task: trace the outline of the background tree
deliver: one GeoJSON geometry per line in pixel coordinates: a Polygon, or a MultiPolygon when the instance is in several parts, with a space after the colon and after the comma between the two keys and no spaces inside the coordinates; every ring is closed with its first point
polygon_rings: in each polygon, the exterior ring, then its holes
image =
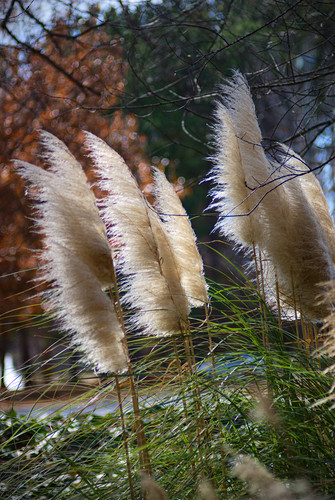
{"type": "MultiPolygon", "coordinates": [[[[206,158],[210,152],[210,125],[214,99],[219,95],[218,84],[236,68],[246,74],[255,98],[260,125],[270,147],[280,140],[298,151],[310,163],[312,168],[322,167],[332,160],[332,137],[334,95],[333,88],[334,70],[334,37],[332,29],[334,18],[334,6],[327,2],[292,1],[248,2],[237,0],[223,2],[213,1],[207,2],[171,0],[163,3],[142,2],[134,9],[124,6],[120,14],[113,10],[105,16],[107,29],[112,33],[119,32],[124,38],[124,49],[130,69],[122,105],[141,116],[140,126],[150,138],[148,149],[149,154],[168,158],[172,167],[189,183],[205,174],[208,168],[206,158]]],[[[201,213],[195,197],[186,201],[192,212],[201,213]]]]}

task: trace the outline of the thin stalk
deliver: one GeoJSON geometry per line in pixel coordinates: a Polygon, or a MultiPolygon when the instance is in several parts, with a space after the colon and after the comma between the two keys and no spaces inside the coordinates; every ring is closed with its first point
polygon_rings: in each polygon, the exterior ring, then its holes
{"type": "MultiPolygon", "coordinates": [[[[212,442],[212,437],[207,425],[204,419],[203,414],[203,406],[201,398],[201,392],[199,388],[198,381],[197,365],[196,363],[194,347],[192,336],[189,329],[186,339],[189,345],[191,361],[192,361],[191,371],[192,377],[194,374],[194,379],[195,383],[193,393],[195,404],[196,407],[200,416],[197,420],[199,430],[198,431],[198,437],[199,453],[202,447],[203,448],[206,459],[203,463],[209,464],[210,450],[208,444],[212,442]],[[202,440],[200,440],[200,436],[202,436],[202,440]]],[[[207,475],[212,473],[212,471],[208,469],[207,475]]],[[[202,469],[201,474],[204,478],[204,470],[202,469]]]]}
{"type": "MultiPolygon", "coordinates": [[[[205,303],[205,312],[207,328],[208,337],[210,354],[211,354],[211,358],[213,373],[214,380],[216,380],[216,367],[213,342],[210,327],[210,323],[208,305],[209,304],[205,303]]],[[[222,464],[223,483],[223,487],[225,492],[227,491],[226,476],[227,478],[226,461],[225,463],[226,455],[221,445],[221,450],[220,452],[222,464]]],[[[221,413],[219,403],[217,406],[217,413],[218,421],[221,422],[221,413]]],[[[217,387],[220,384],[216,383],[217,387]]],[[[216,466],[215,471],[216,473],[216,466]]]]}
{"type": "Polygon", "coordinates": [[[128,442],[125,424],[123,408],[120,388],[119,379],[117,374],[115,374],[115,380],[118,399],[120,413],[123,439],[123,442],[125,450],[127,469],[128,479],[130,491],[130,496],[131,500],[135,500],[135,495],[133,485],[131,470],[131,466],[129,454],[128,442]]]}
{"type": "MultiPolygon", "coordinates": [[[[181,387],[182,387],[184,382],[184,378],[181,365],[178,348],[176,338],[177,337],[173,336],[173,346],[176,360],[178,373],[181,387]]],[[[188,421],[188,416],[187,405],[185,400],[184,393],[182,395],[182,399],[185,416],[186,421],[188,421]]],[[[187,426],[187,432],[188,440],[191,447],[192,445],[192,435],[191,437],[189,426],[187,426]]],[[[195,474],[195,469],[196,471],[194,460],[192,455],[191,465],[192,473],[193,474],[195,474]]]]}
{"type": "MultiPolygon", "coordinates": [[[[259,296],[265,301],[265,295],[264,278],[262,262],[261,251],[258,252],[258,258],[257,255],[256,248],[253,242],[253,255],[255,266],[256,277],[257,289],[259,296]],[[257,262],[259,258],[259,263],[257,262]]],[[[261,299],[259,305],[261,315],[262,329],[262,339],[264,347],[268,347],[268,342],[264,332],[268,332],[266,320],[265,315],[265,308],[261,299]]]]}
{"type": "Polygon", "coordinates": [[[258,249],[259,258],[259,262],[261,281],[261,294],[264,301],[265,299],[265,283],[263,269],[262,260],[262,256],[261,251],[262,250],[258,249]]]}
{"type": "Polygon", "coordinates": [[[209,305],[205,304],[205,312],[206,320],[207,330],[209,345],[209,350],[211,355],[211,359],[213,370],[213,375],[215,379],[216,377],[216,368],[214,352],[212,337],[210,329],[210,324],[209,315],[208,306],[209,305]]]}
{"type": "MultiPolygon", "coordinates": [[[[269,338],[269,332],[267,319],[266,315],[265,298],[265,281],[262,261],[262,257],[261,250],[258,248],[259,268],[260,280],[259,284],[260,288],[259,292],[261,297],[263,301],[260,308],[261,315],[262,333],[262,337],[263,345],[267,351],[270,349],[269,338]]],[[[271,381],[271,367],[266,360],[266,367],[267,389],[268,393],[272,398],[273,392],[273,387],[271,381]]],[[[255,255],[256,263],[257,261],[257,255],[255,255]]]]}
{"type": "Polygon", "coordinates": [[[313,332],[313,343],[314,349],[316,352],[319,348],[319,340],[318,329],[316,325],[312,324],[311,323],[311,327],[313,332]]]}
{"type": "Polygon", "coordinates": [[[314,342],[315,350],[318,351],[320,347],[320,333],[316,325],[313,325],[314,338],[314,342]]]}
{"type": "Polygon", "coordinates": [[[143,422],[140,411],[133,375],[133,368],[129,356],[129,351],[126,336],[126,331],[123,316],[123,312],[121,304],[115,272],[114,264],[112,261],[113,271],[113,277],[114,295],[111,290],[112,299],[115,299],[115,306],[122,330],[124,334],[124,338],[122,339],[122,343],[127,359],[128,377],[130,385],[133,409],[134,410],[137,441],[139,449],[139,456],[141,467],[144,473],[152,476],[152,471],[149,454],[146,447],[146,439],[143,422]]]}
{"type": "MultiPolygon", "coordinates": [[[[263,308],[262,320],[263,324],[262,335],[263,341],[263,345],[267,348],[269,348],[268,330],[268,326],[266,318],[266,309],[263,305],[262,310],[263,308]]],[[[259,266],[261,281],[261,295],[264,302],[265,302],[265,282],[263,269],[262,260],[261,250],[259,248],[259,266]]]]}
{"type": "Polygon", "coordinates": [[[306,338],[309,352],[311,352],[313,350],[314,346],[313,341],[314,341],[313,334],[313,330],[312,326],[310,322],[306,322],[306,338]]]}
{"type": "MultiPolygon", "coordinates": [[[[195,362],[192,358],[192,352],[193,344],[189,330],[188,332],[184,332],[182,337],[188,365],[189,372],[192,380],[192,391],[195,409],[196,409],[196,420],[197,428],[196,435],[199,455],[200,459],[200,463],[204,462],[203,457],[201,453],[202,448],[201,443],[201,438],[202,432],[206,425],[200,421],[198,415],[202,413],[202,406],[198,387],[196,385],[196,373],[195,362]],[[192,376],[195,375],[195,377],[192,376]]],[[[201,468],[201,475],[204,476],[204,472],[201,468]]],[[[193,350],[193,357],[194,355],[194,348],[193,350]]]]}
{"type": "Polygon", "coordinates": [[[299,331],[298,313],[296,297],[295,292],[295,288],[294,283],[292,269],[291,271],[291,281],[292,295],[294,307],[295,315],[295,324],[297,340],[297,346],[300,350],[301,346],[301,343],[299,331]]]}
{"type": "Polygon", "coordinates": [[[281,310],[280,298],[279,285],[277,276],[277,272],[276,274],[276,296],[277,302],[278,320],[278,325],[280,329],[280,331],[282,331],[282,327],[281,310]]]}
{"type": "Polygon", "coordinates": [[[309,352],[310,350],[310,341],[308,329],[308,323],[306,323],[305,319],[302,313],[302,310],[301,303],[299,300],[300,310],[300,322],[302,331],[303,341],[303,348],[304,350],[309,352]]]}
{"type": "Polygon", "coordinates": [[[137,396],[135,388],[133,373],[132,365],[129,361],[128,366],[129,380],[131,389],[132,401],[134,411],[138,444],[140,449],[139,454],[144,472],[148,475],[152,475],[152,469],[149,454],[146,447],[146,439],[143,422],[141,415],[137,396]]]}
{"type": "MultiPolygon", "coordinates": [[[[260,295],[260,290],[259,273],[257,257],[255,244],[253,242],[253,257],[255,265],[256,281],[257,285],[257,289],[260,295]]],[[[261,308],[261,305],[260,306],[261,308]]]]}

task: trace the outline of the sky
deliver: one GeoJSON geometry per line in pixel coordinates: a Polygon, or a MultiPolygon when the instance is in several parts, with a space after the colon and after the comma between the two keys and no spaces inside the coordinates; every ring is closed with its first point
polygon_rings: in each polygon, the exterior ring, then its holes
{"type": "MultiPolygon", "coordinates": [[[[97,0],[96,2],[88,0],[30,0],[25,2],[25,4],[30,12],[49,28],[56,14],[60,16],[70,7],[85,19],[89,16],[89,9],[93,4],[98,4],[101,10],[101,20],[103,20],[103,13],[113,6],[117,9],[122,9],[118,0],[97,0]]],[[[43,31],[42,28],[20,9],[17,3],[8,25],[8,26],[21,41],[30,41],[38,39],[43,31]]],[[[8,0],[1,4],[0,0],[0,21],[4,17],[10,3],[8,0]]],[[[0,29],[0,44],[14,43],[9,37],[0,29]]],[[[123,5],[127,5],[131,7],[141,3],[141,0],[122,0],[123,5]]]]}

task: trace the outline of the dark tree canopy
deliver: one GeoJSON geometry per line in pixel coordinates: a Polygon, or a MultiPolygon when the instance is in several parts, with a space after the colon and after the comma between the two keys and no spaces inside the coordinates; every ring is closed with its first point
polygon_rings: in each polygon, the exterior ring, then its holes
{"type": "MultiPolygon", "coordinates": [[[[160,3],[142,2],[134,8],[123,7],[121,12],[114,9],[105,15],[106,28],[111,34],[120,33],[129,68],[122,106],[139,114],[141,128],[149,138],[147,151],[151,157],[168,159],[170,175],[174,178],[186,178],[186,186],[192,185],[197,199],[205,193],[195,186],[208,169],[206,159],[211,153],[210,139],[213,104],[220,93],[219,85],[237,69],[246,75],[252,90],[262,131],[270,154],[275,154],[276,141],[284,142],[304,157],[312,169],[319,169],[327,164],[323,175],[326,190],[333,189],[329,179],[333,154],[332,128],[334,121],[334,37],[333,33],[334,7],[331,3],[300,1],[243,2],[239,0],[232,1],[182,2],[172,0],[160,3]]],[[[191,213],[199,214],[202,210],[197,200],[190,198],[186,202],[191,213]]]]}

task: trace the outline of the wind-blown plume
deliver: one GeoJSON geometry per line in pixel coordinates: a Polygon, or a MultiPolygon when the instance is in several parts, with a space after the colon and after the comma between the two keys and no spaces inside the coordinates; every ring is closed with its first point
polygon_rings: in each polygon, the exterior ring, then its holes
{"type": "Polygon", "coordinates": [[[95,363],[99,371],[114,371],[126,368],[127,358],[121,343],[123,334],[115,314],[112,303],[102,290],[113,283],[113,270],[111,249],[107,239],[105,226],[100,218],[93,194],[90,190],[86,177],[80,166],[63,143],[50,134],[43,132],[42,140],[46,153],[44,157],[51,165],[51,169],[47,171],[34,165],[17,160],[16,165],[21,176],[30,184],[37,203],[36,208],[37,215],[36,224],[44,239],[44,246],[41,252],[41,259],[44,264],[41,268],[41,280],[47,280],[51,286],[44,296],[45,306],[59,321],[62,328],[72,333],[74,343],[84,351],[87,360],[95,363]]]}
{"type": "Polygon", "coordinates": [[[124,370],[127,366],[127,356],[121,343],[124,336],[110,299],[101,289],[99,281],[86,264],[70,251],[64,247],[55,245],[50,251],[52,258],[46,268],[44,275],[48,280],[53,280],[51,287],[45,295],[48,309],[50,309],[62,328],[73,335],[73,343],[79,347],[83,352],[87,361],[95,364],[98,372],[117,371],[124,370]]]}
{"type": "Polygon", "coordinates": [[[86,176],[81,166],[62,142],[50,133],[42,132],[42,143],[44,147],[43,157],[49,164],[51,168],[47,171],[35,166],[22,162],[16,162],[17,165],[21,165],[20,174],[34,186],[39,188],[38,193],[38,201],[47,203],[43,208],[43,221],[37,223],[41,228],[48,240],[48,244],[56,242],[64,246],[73,252],[86,263],[99,280],[102,288],[107,288],[113,284],[113,272],[111,248],[108,241],[104,224],[100,217],[93,192],[89,188],[86,176]]]}
{"type": "Polygon", "coordinates": [[[102,216],[107,226],[111,237],[119,244],[116,262],[116,267],[119,274],[123,276],[123,302],[136,311],[131,320],[143,333],[168,334],[179,332],[186,322],[190,310],[186,296],[181,284],[175,257],[170,241],[162,223],[153,208],[147,202],[139,189],[136,181],[122,158],[103,141],[91,134],[87,133],[87,145],[91,157],[95,164],[97,172],[101,179],[99,185],[107,194],[101,202],[102,216]]]}
{"type": "Polygon", "coordinates": [[[216,122],[214,133],[216,155],[211,158],[214,164],[206,180],[213,182],[214,186],[210,191],[212,202],[208,208],[217,210],[219,214],[215,229],[240,245],[251,249],[254,242],[262,238],[262,226],[258,212],[255,213],[256,206],[251,196],[251,191],[247,188],[245,171],[243,167],[239,142],[231,117],[223,103],[218,102],[216,112],[216,122]]]}
{"type": "Polygon", "coordinates": [[[190,305],[196,307],[200,307],[208,302],[207,289],[203,271],[203,262],[196,245],[196,237],[186,212],[175,190],[160,170],[156,169],[154,173],[155,184],[154,189],[154,193],[157,203],[159,213],[163,221],[174,251],[182,286],[188,299],[190,305]]]}
{"type": "Polygon", "coordinates": [[[312,500],[317,498],[311,495],[311,491],[307,484],[303,483],[300,481],[292,481],[292,484],[287,485],[281,482],[277,479],[260,463],[250,456],[245,455],[241,455],[235,458],[235,462],[232,471],[232,475],[240,479],[240,481],[247,483],[248,490],[253,499],[280,500],[293,500],[298,497],[291,491],[290,485],[294,489],[295,483],[300,486],[302,496],[299,495],[299,499],[312,500]]]}
{"type": "MultiPolygon", "coordinates": [[[[320,350],[321,354],[329,356],[334,361],[335,358],[335,312],[333,308],[325,320],[323,326],[323,330],[325,334],[325,340],[320,350]]],[[[331,386],[329,390],[329,395],[321,399],[317,404],[321,404],[330,400],[335,401],[335,380],[331,386]]],[[[335,304],[335,282],[333,282],[330,287],[327,298],[330,303],[335,304]]],[[[334,377],[335,373],[335,362],[332,361],[332,364],[326,368],[325,373],[331,373],[334,377]]],[[[334,403],[331,409],[335,409],[335,403],[334,403]]]]}
{"type": "Polygon", "coordinates": [[[223,87],[223,91],[227,94],[217,111],[216,142],[220,145],[218,153],[214,159],[215,165],[209,178],[215,181],[220,180],[220,185],[212,190],[213,200],[212,207],[219,208],[221,217],[233,216],[228,223],[219,221],[217,226],[221,233],[250,250],[252,245],[258,246],[262,253],[264,265],[264,277],[266,281],[266,295],[271,304],[275,304],[277,280],[283,309],[289,315],[295,314],[296,308],[311,319],[319,319],[325,316],[328,310],[327,304],[319,305],[318,297],[328,289],[324,282],[334,280],[333,244],[331,240],[331,233],[334,226],[325,215],[324,204],[318,189],[319,202],[311,200],[312,188],[316,191],[317,181],[308,177],[313,173],[305,174],[306,179],[302,181],[302,176],[293,175],[287,177],[287,162],[284,178],[280,173],[280,164],[268,160],[261,145],[261,135],[248,85],[242,75],[236,72],[231,82],[223,87]],[[234,215],[240,215],[243,207],[245,216],[235,218],[234,215]],[[239,221],[243,217],[245,221],[239,221]]]}
{"type": "Polygon", "coordinates": [[[291,175],[292,177],[299,176],[300,183],[301,187],[316,213],[318,219],[326,234],[329,241],[329,245],[332,250],[332,259],[335,265],[335,240],[334,221],[329,209],[329,206],[321,186],[318,180],[300,156],[290,148],[283,144],[279,144],[282,151],[281,157],[280,168],[286,170],[286,175],[291,175]]]}
{"type": "Polygon", "coordinates": [[[141,487],[142,491],[146,494],[146,498],[149,500],[168,500],[168,498],[165,492],[152,477],[147,475],[143,475],[141,481],[141,487]]]}

